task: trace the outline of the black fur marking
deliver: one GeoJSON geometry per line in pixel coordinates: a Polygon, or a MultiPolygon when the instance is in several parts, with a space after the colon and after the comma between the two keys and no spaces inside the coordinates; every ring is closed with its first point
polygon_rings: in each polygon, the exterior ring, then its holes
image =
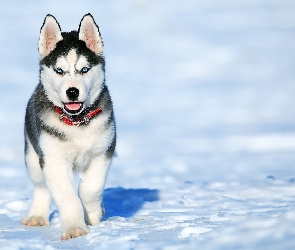
{"type": "Polygon", "coordinates": [[[75,49],[78,55],[84,55],[87,59],[90,64],[91,67],[100,64],[103,66],[103,71],[105,67],[105,60],[102,54],[98,56],[93,52],[86,47],[86,43],[84,41],[80,40],[79,41],[78,32],[76,31],[73,31],[69,32],[61,32],[63,39],[56,44],[56,48],[48,55],[42,59],[41,58],[40,65],[44,64],[48,67],[49,67],[56,64],[57,59],[61,56],[66,56],[69,52],[70,50],[75,49]]]}
{"type": "Polygon", "coordinates": [[[24,148],[25,156],[27,154],[28,150],[28,142],[26,136],[26,131],[24,134],[25,141],[24,139],[24,148]]]}
{"type": "Polygon", "coordinates": [[[26,112],[25,121],[25,129],[28,137],[34,149],[39,156],[41,154],[41,150],[39,144],[38,140],[39,142],[40,131],[38,128],[36,123],[37,115],[34,109],[34,95],[36,94],[33,94],[28,103],[26,112]]]}
{"type": "Polygon", "coordinates": [[[111,158],[114,154],[115,149],[116,145],[116,132],[112,141],[112,142],[106,152],[106,157],[111,158]]]}
{"type": "Polygon", "coordinates": [[[109,112],[109,116],[107,120],[105,122],[105,129],[107,129],[111,126],[114,126],[114,135],[113,139],[106,152],[106,157],[111,158],[113,155],[115,150],[116,144],[116,137],[115,120],[114,115],[112,102],[108,89],[106,85],[104,85],[100,94],[94,105],[96,105],[102,109],[102,112],[109,112]]]}
{"type": "Polygon", "coordinates": [[[98,105],[104,112],[104,110],[107,111],[112,111],[112,102],[108,89],[106,85],[104,85],[104,88],[102,90],[98,99],[98,105]]]}
{"type": "Polygon", "coordinates": [[[114,120],[114,116],[112,115],[109,117],[108,118],[105,122],[105,128],[109,128],[109,127],[112,123],[114,120]]]}
{"type": "Polygon", "coordinates": [[[39,164],[42,170],[44,168],[45,162],[44,156],[42,152],[41,153],[39,157],[39,164]]]}
{"type": "MultiPolygon", "coordinates": [[[[52,103],[48,99],[45,93],[44,86],[40,83],[37,87],[35,91],[29,101],[27,107],[25,119],[25,130],[30,141],[34,149],[40,158],[42,152],[39,144],[39,140],[41,131],[46,132],[55,137],[63,141],[66,140],[66,136],[61,132],[54,128],[47,126],[43,121],[41,117],[42,114],[48,112],[54,112],[54,107],[52,103]]],[[[24,148],[27,150],[27,147],[24,148]]]]}
{"type": "Polygon", "coordinates": [[[105,125],[104,129],[108,129],[110,126],[114,126],[113,131],[114,129],[114,135],[113,139],[106,152],[106,157],[111,158],[113,155],[115,150],[116,144],[116,136],[115,121],[112,102],[111,97],[109,93],[108,87],[104,84],[100,93],[100,94],[92,106],[89,107],[90,110],[95,109],[99,107],[102,109],[102,113],[108,113],[109,115],[106,121],[105,120],[105,125]]]}
{"type": "Polygon", "coordinates": [[[64,133],[60,132],[56,129],[52,127],[47,126],[42,120],[40,123],[40,128],[47,133],[61,140],[62,141],[66,141],[67,139],[64,133]]]}

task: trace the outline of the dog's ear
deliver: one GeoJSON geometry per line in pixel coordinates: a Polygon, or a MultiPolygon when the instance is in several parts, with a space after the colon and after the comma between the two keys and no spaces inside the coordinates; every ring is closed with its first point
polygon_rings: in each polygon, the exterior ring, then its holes
{"type": "Polygon", "coordinates": [[[100,35],[99,29],[93,18],[91,14],[86,14],[82,19],[79,26],[79,32],[78,30],[79,35],[79,39],[85,42],[88,49],[92,51],[97,55],[99,55],[102,51],[103,44],[102,39],[100,35]]]}
{"type": "Polygon", "coordinates": [[[55,18],[52,15],[48,14],[45,18],[44,22],[41,28],[39,42],[39,52],[42,58],[43,58],[49,54],[55,49],[57,42],[61,41],[63,38],[61,34],[61,30],[59,25],[55,18]]]}

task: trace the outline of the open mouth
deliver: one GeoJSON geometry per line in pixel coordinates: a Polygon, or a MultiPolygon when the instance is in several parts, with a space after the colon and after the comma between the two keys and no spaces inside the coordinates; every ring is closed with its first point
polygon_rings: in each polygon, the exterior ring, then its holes
{"type": "Polygon", "coordinates": [[[64,103],[64,108],[67,112],[71,114],[76,114],[78,113],[82,110],[83,106],[83,102],[72,102],[68,103],[64,103]]]}

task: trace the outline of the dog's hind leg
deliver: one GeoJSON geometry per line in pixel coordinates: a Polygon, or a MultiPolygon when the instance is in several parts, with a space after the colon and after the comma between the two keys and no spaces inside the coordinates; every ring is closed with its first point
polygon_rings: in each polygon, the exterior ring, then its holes
{"type": "Polygon", "coordinates": [[[21,221],[22,224],[30,226],[40,226],[49,225],[49,208],[51,200],[51,196],[49,191],[46,186],[43,172],[39,164],[39,158],[32,145],[26,137],[26,152],[25,157],[28,174],[34,185],[34,193],[32,203],[27,217],[23,218],[21,221]]]}
{"type": "Polygon", "coordinates": [[[94,225],[99,223],[101,219],[104,214],[104,210],[102,206],[102,196],[104,188],[106,177],[111,161],[112,160],[104,155],[97,157],[93,158],[89,166],[85,172],[81,177],[79,188],[79,195],[83,205],[85,217],[86,224],[90,225],[94,225]]]}

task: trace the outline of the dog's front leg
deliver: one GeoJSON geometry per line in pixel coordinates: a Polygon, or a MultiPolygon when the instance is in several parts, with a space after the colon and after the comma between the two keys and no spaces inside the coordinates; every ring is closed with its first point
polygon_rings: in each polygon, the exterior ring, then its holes
{"type": "Polygon", "coordinates": [[[22,219],[21,222],[22,224],[30,226],[40,226],[49,225],[49,208],[51,200],[51,196],[46,185],[44,176],[43,172],[39,163],[40,162],[39,157],[35,151],[26,134],[26,146],[25,157],[28,174],[34,185],[34,194],[33,199],[28,216],[22,219]]]}
{"type": "MultiPolygon", "coordinates": [[[[62,235],[61,239],[65,240],[83,235],[89,232],[84,221],[84,214],[81,202],[75,190],[74,183],[72,164],[70,160],[65,157],[65,147],[58,147],[56,143],[55,146],[43,151],[44,155],[44,169],[43,167],[46,183],[57,206],[58,207],[61,224],[62,231],[62,235]]],[[[50,143],[46,144],[50,146],[50,143]]]]}
{"type": "Polygon", "coordinates": [[[61,223],[62,233],[62,240],[66,240],[70,238],[74,238],[85,234],[89,232],[85,224],[84,219],[84,214],[81,202],[76,192],[74,187],[73,174],[71,167],[65,160],[59,160],[58,164],[47,160],[48,161],[44,166],[44,171],[46,182],[54,200],[58,208],[61,223]]]}
{"type": "Polygon", "coordinates": [[[111,161],[112,160],[104,155],[94,157],[91,161],[89,166],[83,175],[80,182],[79,191],[79,195],[83,205],[85,214],[85,220],[88,225],[95,225],[99,223],[104,213],[104,210],[102,206],[102,196],[104,188],[106,178],[107,174],[111,161]]]}

